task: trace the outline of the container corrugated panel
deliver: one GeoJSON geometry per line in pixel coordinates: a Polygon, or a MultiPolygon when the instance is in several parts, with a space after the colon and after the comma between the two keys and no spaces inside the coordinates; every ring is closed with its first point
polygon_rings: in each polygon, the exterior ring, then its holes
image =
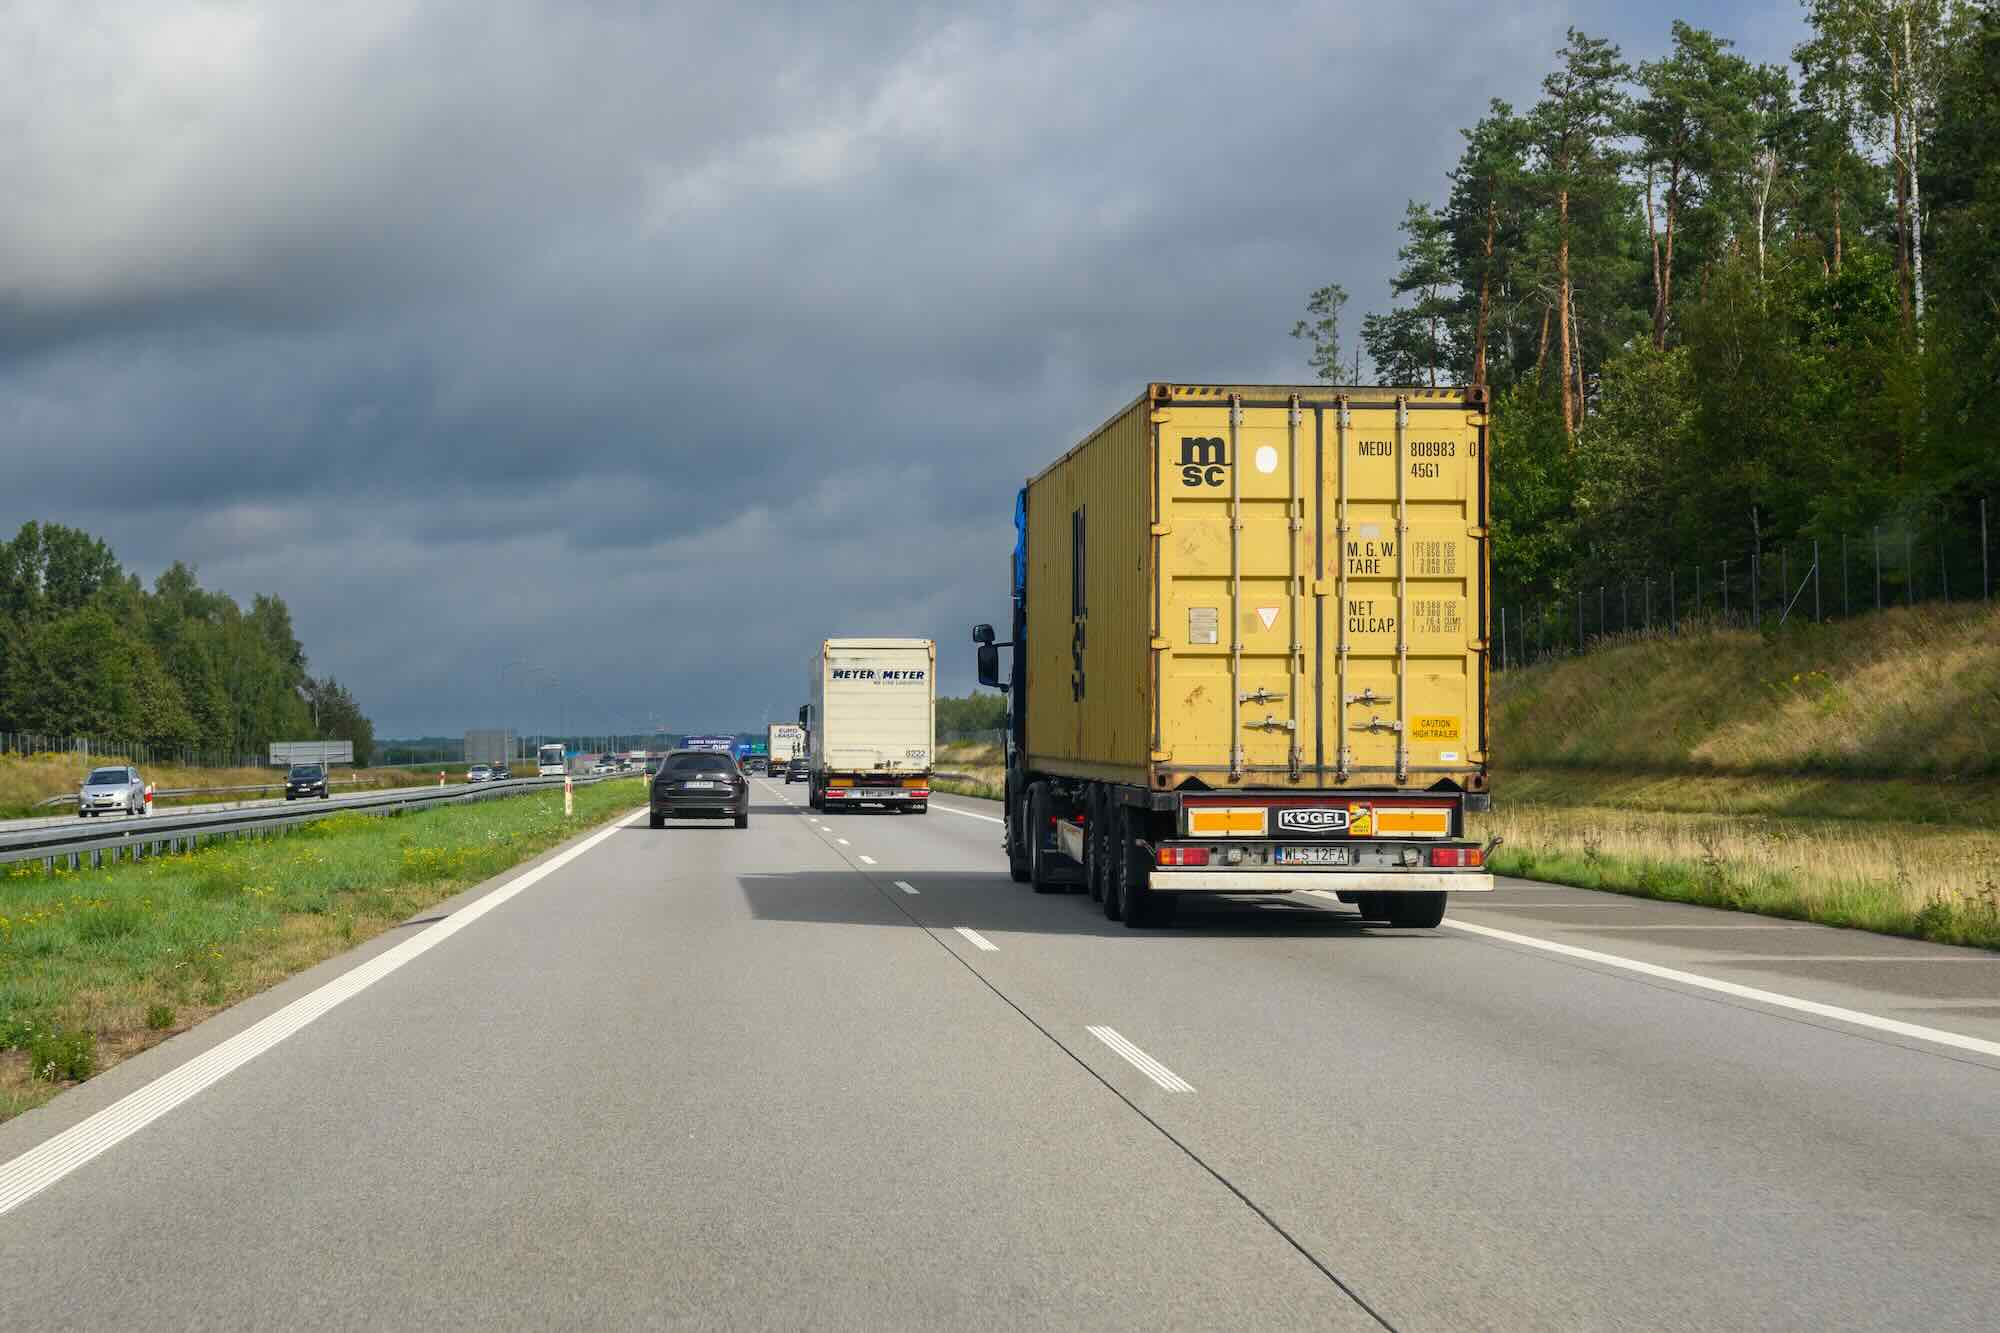
{"type": "Polygon", "coordinates": [[[1037,770],[1172,788],[1193,777],[1210,786],[1293,788],[1427,787],[1445,778],[1474,791],[1485,788],[1487,521],[1486,413],[1479,391],[1278,386],[1156,385],[1028,485],[1028,763],[1037,770]]]}

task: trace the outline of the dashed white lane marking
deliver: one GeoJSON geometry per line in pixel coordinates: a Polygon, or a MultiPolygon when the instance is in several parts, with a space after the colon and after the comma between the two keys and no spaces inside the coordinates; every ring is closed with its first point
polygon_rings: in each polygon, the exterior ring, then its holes
{"type": "Polygon", "coordinates": [[[875,859],[864,854],[860,854],[858,859],[865,864],[872,865],[878,864],[875,859]]]}
{"type": "Polygon", "coordinates": [[[961,809],[948,805],[939,803],[933,799],[930,803],[930,808],[962,816],[999,824],[1004,824],[1004,819],[997,817],[961,809]]]}
{"type": "Polygon", "coordinates": [[[965,938],[981,951],[990,952],[998,952],[998,946],[994,945],[979,932],[969,927],[955,927],[956,932],[965,938]]]}
{"type": "Polygon", "coordinates": [[[1448,918],[1442,923],[1450,928],[1575,959],[1600,964],[1764,1004],[1993,1057],[2000,1057],[2000,1043],[1704,976],[1620,956],[1448,918]]]}
{"type": "Polygon", "coordinates": [[[620,820],[434,925],[325,984],[0,1167],[0,1216],[5,1214],[227,1076],[348,999],[392,973],[635,822],[636,816],[620,820]]]}
{"type": "Polygon", "coordinates": [[[1161,1088],[1173,1092],[1193,1092],[1194,1088],[1182,1078],[1108,1026],[1088,1025],[1087,1030],[1161,1088]]]}
{"type": "Polygon", "coordinates": [[[895,887],[907,894],[914,896],[918,896],[920,891],[907,882],[898,880],[900,881],[894,881],[895,887]]]}
{"type": "Polygon", "coordinates": [[[836,837],[836,840],[839,844],[844,846],[851,845],[848,839],[836,837]]]}

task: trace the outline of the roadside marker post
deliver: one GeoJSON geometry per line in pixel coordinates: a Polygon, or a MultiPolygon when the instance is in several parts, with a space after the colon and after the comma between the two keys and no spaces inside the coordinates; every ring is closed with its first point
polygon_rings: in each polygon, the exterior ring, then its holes
{"type": "Polygon", "coordinates": [[[438,777],[438,786],[441,788],[446,785],[444,771],[440,770],[438,777]]]}
{"type": "Polygon", "coordinates": [[[573,787],[573,779],[571,775],[566,774],[564,787],[565,801],[565,817],[573,816],[574,810],[573,787]]]}
{"type": "Polygon", "coordinates": [[[143,799],[144,803],[144,813],[150,816],[154,801],[154,785],[149,781],[145,786],[143,799]]]}

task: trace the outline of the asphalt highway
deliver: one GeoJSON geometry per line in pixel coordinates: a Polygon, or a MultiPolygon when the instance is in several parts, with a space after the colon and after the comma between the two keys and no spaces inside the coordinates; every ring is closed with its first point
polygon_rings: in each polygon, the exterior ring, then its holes
{"type": "Polygon", "coordinates": [[[1007,880],[990,804],[938,797],[927,816],[804,811],[804,788],[760,781],[752,828],[631,821],[540,859],[0,1127],[0,1328],[212,1326],[1520,1328],[1991,1328],[2000,1294],[2000,962],[1989,954],[1512,881],[1485,900],[1460,900],[1437,932],[1370,927],[1328,901],[1268,899],[1194,908],[1168,931],[1126,931],[1081,896],[1038,896],[1007,880]]]}

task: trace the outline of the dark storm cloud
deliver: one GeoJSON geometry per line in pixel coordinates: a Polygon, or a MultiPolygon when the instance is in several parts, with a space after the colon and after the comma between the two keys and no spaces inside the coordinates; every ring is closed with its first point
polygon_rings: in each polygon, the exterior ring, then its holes
{"type": "Polygon", "coordinates": [[[1286,331],[1307,288],[1339,279],[1359,310],[1383,306],[1403,200],[1438,195],[1463,126],[1496,94],[1525,102],[1568,21],[1658,50],[1665,20],[1636,6],[1292,5],[1251,14],[1212,6],[675,6],[603,3],[99,4],[52,0],[0,16],[0,158],[14,203],[0,218],[0,520],[47,517],[92,528],[141,571],[191,558],[212,586],[284,595],[318,667],[346,679],[390,734],[494,722],[552,726],[558,704],[492,664],[523,657],[558,672],[572,727],[738,725],[795,708],[810,643],[828,633],[920,633],[942,639],[948,688],[969,683],[964,624],[1001,613],[1012,487],[1155,376],[1290,380],[1304,371],[1286,331]]]}

